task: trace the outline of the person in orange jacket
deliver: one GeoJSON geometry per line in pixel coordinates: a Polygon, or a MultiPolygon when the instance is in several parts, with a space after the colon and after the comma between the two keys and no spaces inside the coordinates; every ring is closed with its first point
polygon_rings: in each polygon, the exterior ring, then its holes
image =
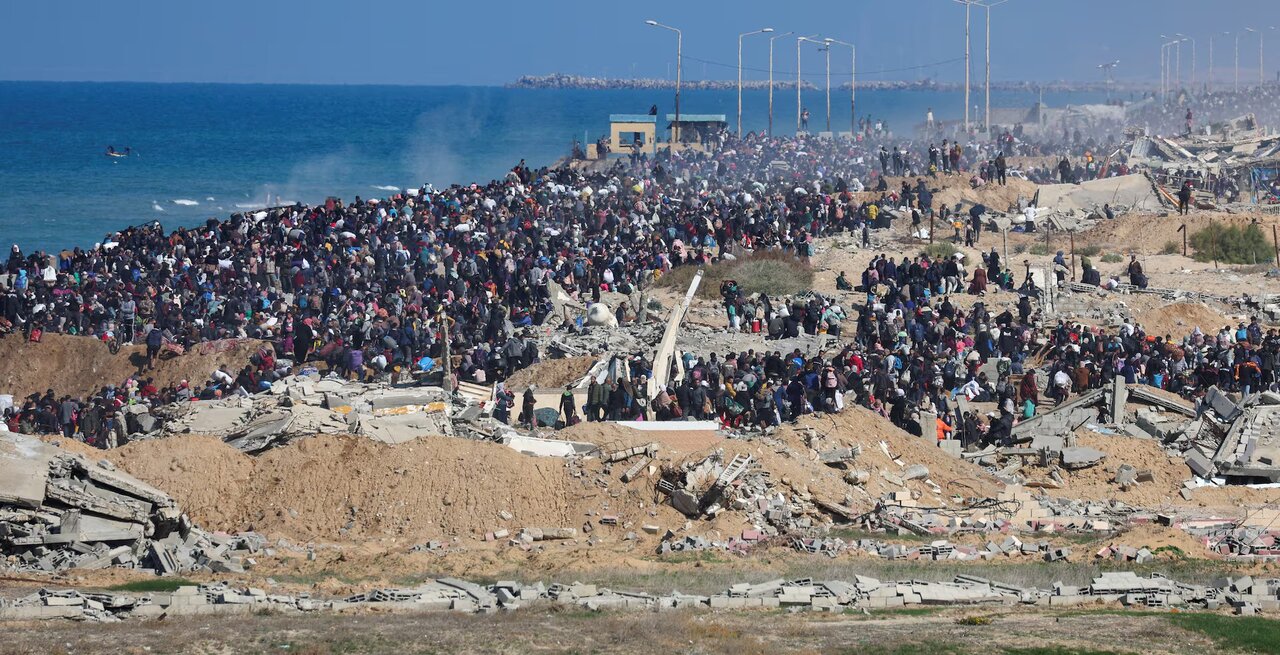
{"type": "Polygon", "coordinates": [[[947,421],[950,416],[949,412],[948,414],[938,416],[936,420],[936,425],[937,439],[939,442],[949,438],[952,434],[953,428],[947,421]]]}

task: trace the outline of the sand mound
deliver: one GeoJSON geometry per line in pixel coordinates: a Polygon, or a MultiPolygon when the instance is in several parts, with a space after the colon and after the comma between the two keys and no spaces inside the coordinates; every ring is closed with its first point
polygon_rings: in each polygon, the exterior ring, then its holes
{"type": "Polygon", "coordinates": [[[957,203],[962,204],[965,211],[972,205],[980,203],[995,211],[1004,212],[1016,207],[1018,198],[1021,197],[1028,201],[1035,196],[1037,188],[1035,184],[1021,179],[1011,178],[1007,180],[1007,185],[990,184],[974,189],[969,187],[967,176],[961,177],[953,176],[948,178],[945,186],[934,197],[934,207],[948,206],[954,209],[957,203]]]}
{"type": "Polygon", "coordinates": [[[1121,436],[1102,435],[1082,430],[1077,436],[1077,444],[1107,452],[1109,456],[1099,465],[1073,472],[1063,471],[1064,484],[1061,489],[1045,489],[1047,493],[1055,497],[1102,501],[1115,499],[1132,506],[1157,507],[1183,502],[1178,494],[1184,481],[1191,476],[1183,458],[1169,456],[1157,441],[1121,436]],[[1113,482],[1115,471],[1123,464],[1152,471],[1154,481],[1141,483],[1126,491],[1113,482]]]}
{"type": "Polygon", "coordinates": [[[516,372],[506,381],[508,389],[518,392],[522,391],[532,384],[544,389],[560,387],[575,382],[585,375],[598,358],[593,356],[582,356],[568,358],[547,360],[516,372]]]}
{"type": "Polygon", "coordinates": [[[1172,303],[1139,313],[1135,318],[1149,334],[1161,336],[1170,335],[1176,340],[1180,340],[1198,326],[1205,333],[1210,335],[1214,334],[1225,325],[1231,324],[1231,319],[1222,313],[1199,303],[1172,303]]]}
{"type": "Polygon", "coordinates": [[[255,471],[254,460],[215,437],[199,436],[182,436],[174,438],[130,443],[118,449],[99,452],[123,469],[172,495],[197,523],[210,529],[238,530],[246,527],[238,524],[243,498],[254,483],[255,471]]]}
{"type": "MultiPolygon", "coordinates": [[[[890,423],[887,419],[862,407],[852,407],[839,414],[802,418],[800,428],[811,427],[828,439],[848,445],[861,445],[862,453],[853,464],[854,468],[866,469],[874,475],[865,489],[874,496],[902,489],[878,473],[882,470],[896,476],[904,469],[894,459],[901,461],[906,466],[921,464],[929,468],[929,479],[941,487],[944,496],[979,497],[993,497],[999,492],[999,482],[983,469],[969,462],[952,457],[938,448],[932,436],[922,438],[906,433],[890,423]],[[883,440],[893,458],[886,456],[880,445],[883,440]]],[[[930,489],[922,481],[908,482],[910,489],[923,491],[930,489]]]]}
{"type": "Polygon", "coordinates": [[[1270,234],[1270,225],[1280,224],[1280,218],[1272,215],[1246,215],[1197,212],[1187,216],[1160,216],[1149,213],[1138,213],[1121,216],[1114,220],[1098,221],[1077,235],[1077,246],[1086,243],[1101,246],[1105,249],[1126,254],[1132,252],[1148,254],[1158,252],[1168,243],[1174,243],[1180,254],[1184,236],[1178,228],[1185,223],[1189,235],[1209,226],[1211,221],[1221,224],[1243,227],[1256,218],[1261,223],[1264,234],[1270,234]]]}
{"type": "Polygon", "coordinates": [[[136,374],[154,378],[158,386],[162,387],[185,379],[193,382],[204,381],[222,364],[233,370],[243,366],[258,347],[258,342],[251,340],[228,340],[198,344],[185,354],[158,360],[155,370],[145,372],[145,346],[124,346],[115,356],[111,355],[103,343],[93,338],[48,334],[38,343],[28,343],[17,334],[0,339],[0,392],[13,394],[17,398],[51,389],[56,393],[86,396],[106,385],[119,385],[130,376],[136,374]]]}
{"type": "Polygon", "coordinates": [[[111,454],[114,461],[126,471],[173,494],[197,522],[210,529],[251,530],[303,540],[330,540],[392,537],[431,538],[452,535],[476,535],[503,525],[498,512],[507,511],[515,516],[508,526],[562,527],[580,524],[583,482],[570,476],[562,459],[529,457],[497,444],[442,437],[426,437],[394,447],[355,437],[317,436],[250,458],[217,440],[205,437],[185,437],[134,443],[111,454]]]}

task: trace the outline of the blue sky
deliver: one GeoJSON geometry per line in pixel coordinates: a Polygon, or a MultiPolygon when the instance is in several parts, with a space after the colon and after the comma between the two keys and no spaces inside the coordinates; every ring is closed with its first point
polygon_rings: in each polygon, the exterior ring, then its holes
{"type": "MultiPolygon", "coordinates": [[[[0,22],[7,26],[0,42],[0,79],[189,82],[500,85],[522,74],[559,72],[594,75],[664,77],[674,64],[674,34],[643,25],[650,17],[684,29],[687,79],[733,79],[737,34],[766,26],[858,43],[861,79],[963,79],[963,7],[950,0],[707,1],[703,0],[627,2],[573,0],[444,2],[436,0],[0,0],[0,22]]],[[[1271,25],[1263,16],[1274,13],[1274,0],[1224,0],[1212,3],[1187,0],[1013,0],[992,10],[994,80],[1098,80],[1097,64],[1119,58],[1117,80],[1157,80],[1161,34],[1183,32],[1196,39],[1198,77],[1206,76],[1209,34],[1216,34],[1215,76],[1225,81],[1231,73],[1233,41],[1223,31],[1271,25]]],[[[1258,38],[1252,33],[1241,39],[1241,77],[1257,79],[1258,38]]],[[[763,70],[767,65],[767,37],[748,37],[744,66],[763,70]]],[[[789,37],[776,40],[775,65],[779,71],[794,71],[795,41],[789,37]]],[[[982,76],[982,10],[974,8],[974,76],[982,76]]],[[[1280,31],[1267,31],[1269,79],[1280,64],[1280,31]]],[[[848,74],[848,51],[835,50],[832,59],[833,77],[848,74]]],[[[821,72],[821,55],[809,48],[802,71],[821,72]]],[[[1190,79],[1191,44],[1182,49],[1183,76],[1190,79]]],[[[747,78],[762,78],[765,74],[749,69],[747,78]]]]}

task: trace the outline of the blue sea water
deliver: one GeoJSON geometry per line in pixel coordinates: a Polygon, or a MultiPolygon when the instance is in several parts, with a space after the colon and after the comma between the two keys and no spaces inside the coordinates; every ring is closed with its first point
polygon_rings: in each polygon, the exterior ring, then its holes
{"type": "MultiPolygon", "coordinates": [[[[16,242],[26,251],[91,245],[113,230],[158,219],[169,229],[280,201],[318,202],[328,195],[382,197],[396,188],[486,181],[502,175],[523,157],[534,168],[567,155],[574,139],[592,141],[607,132],[609,113],[643,113],[654,103],[665,113],[673,111],[671,91],[513,89],[493,87],[439,87],[0,82],[0,248],[16,242]],[[103,155],[107,145],[132,147],[137,156],[113,159],[103,155]]],[[[887,119],[896,132],[905,133],[932,107],[938,120],[958,119],[963,113],[962,92],[859,90],[858,114],[887,119]]],[[[737,112],[735,91],[683,91],[681,105],[684,113],[725,113],[732,127],[737,112]]],[[[744,130],[763,130],[767,124],[767,91],[744,93],[744,130]]],[[[795,131],[795,93],[775,91],[775,129],[779,134],[795,131]]],[[[815,131],[825,124],[825,94],[811,90],[802,97],[815,131]]],[[[832,128],[849,129],[848,95],[832,93],[832,128]]],[[[1036,100],[1032,93],[993,92],[993,106],[1028,106],[1036,100]]],[[[1096,94],[1044,94],[1048,104],[1098,101],[1096,94]]]]}

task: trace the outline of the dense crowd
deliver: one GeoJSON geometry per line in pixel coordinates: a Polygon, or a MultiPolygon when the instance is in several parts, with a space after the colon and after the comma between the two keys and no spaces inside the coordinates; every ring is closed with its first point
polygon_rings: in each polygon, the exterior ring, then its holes
{"type": "MultiPolygon", "coordinates": [[[[159,388],[140,374],[83,400],[39,394],[9,411],[18,428],[104,436],[120,424],[122,406],[261,391],[274,380],[310,364],[357,379],[432,368],[448,351],[457,379],[493,383],[540,360],[536,341],[524,329],[542,325],[555,310],[553,287],[584,301],[597,301],[604,292],[630,293],[676,266],[705,264],[730,251],[777,250],[802,258],[811,255],[814,238],[848,231],[870,247],[869,231],[889,227],[895,215],[917,227],[933,213],[967,226],[968,241],[977,241],[981,220],[935,205],[926,175],[936,175],[945,152],[945,173],[994,175],[998,144],[904,148],[882,160],[887,149],[871,141],[726,136],[724,145],[711,155],[691,151],[618,160],[608,169],[529,169],[523,161],[501,180],[438,190],[426,187],[386,198],[274,208],[168,232],[155,223],[113,233],[100,245],[53,254],[11,251],[1,280],[0,327],[18,330],[30,340],[52,331],[147,344],[149,363],[166,343],[186,349],[200,342],[231,338],[257,338],[269,343],[239,370],[216,370],[209,379],[159,388]],[[857,199],[863,189],[880,191],[875,201],[857,199]],[[897,188],[888,185],[887,174],[906,175],[897,188]]],[[[627,386],[592,405],[603,416],[720,417],[731,423],[775,421],[844,401],[839,391],[856,391],[858,402],[901,421],[906,403],[953,412],[944,391],[978,380],[977,364],[992,356],[1010,356],[1018,368],[1031,345],[1029,299],[1017,318],[959,311],[944,298],[953,293],[1015,288],[1014,276],[993,251],[969,275],[959,259],[876,260],[857,285],[867,297],[856,309],[855,343],[828,355],[748,353],[688,362],[692,376],[652,398],[627,386]]],[[[748,297],[729,289],[725,305],[732,327],[757,324],[773,336],[840,332],[849,315],[837,303],[814,297],[773,303],[766,297],[748,297]]]]}

